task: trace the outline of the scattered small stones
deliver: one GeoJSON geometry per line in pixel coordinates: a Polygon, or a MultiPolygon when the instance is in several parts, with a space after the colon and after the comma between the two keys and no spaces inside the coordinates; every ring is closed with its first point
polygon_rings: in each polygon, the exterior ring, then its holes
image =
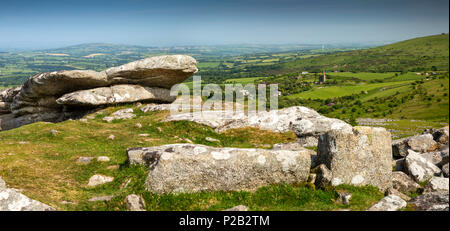
{"type": "Polygon", "coordinates": [[[157,130],[160,132],[162,132],[162,128],[161,127],[157,127],[157,130]]]}
{"type": "Polygon", "coordinates": [[[119,110],[111,114],[111,116],[104,117],[103,120],[109,122],[107,123],[114,121],[112,120],[126,119],[130,119],[136,117],[135,113],[134,115],[133,113],[133,109],[131,108],[127,108],[129,109],[125,109],[119,110]]]}
{"type": "Polygon", "coordinates": [[[115,139],[115,136],[114,135],[110,135],[109,137],[108,135],[108,139],[113,140],[115,139]]]}
{"type": "Polygon", "coordinates": [[[139,137],[147,137],[151,135],[145,133],[143,134],[138,134],[139,137]]]}
{"type": "Polygon", "coordinates": [[[111,182],[114,180],[114,177],[112,177],[101,175],[94,175],[89,179],[88,186],[95,186],[111,182]]]}
{"type": "Polygon", "coordinates": [[[79,157],[76,162],[79,163],[90,163],[93,158],[94,157],[79,157]]]}
{"type": "Polygon", "coordinates": [[[205,140],[211,142],[220,142],[220,140],[210,137],[206,137],[205,140]]]}
{"type": "Polygon", "coordinates": [[[236,206],[235,206],[231,208],[224,210],[222,211],[247,211],[249,210],[247,206],[242,205],[238,205],[236,206]]]}
{"type": "Polygon", "coordinates": [[[121,166],[117,165],[110,165],[112,166],[108,166],[107,169],[112,170],[120,169],[118,168],[121,166]]]}
{"type": "Polygon", "coordinates": [[[85,118],[83,118],[79,120],[80,122],[87,123],[89,121],[85,118]]]}
{"type": "Polygon", "coordinates": [[[192,144],[195,143],[191,140],[187,138],[184,138],[183,140],[188,143],[192,144]]]}
{"type": "Polygon", "coordinates": [[[135,127],[136,126],[138,128],[142,128],[142,124],[140,123],[136,123],[135,127]]]}
{"type": "Polygon", "coordinates": [[[344,204],[345,205],[349,205],[350,203],[350,199],[352,198],[352,194],[348,192],[340,191],[338,193],[338,197],[337,202],[340,203],[344,204]]]}
{"type": "Polygon", "coordinates": [[[109,201],[114,197],[112,196],[95,196],[97,197],[93,197],[88,200],[90,202],[105,201],[109,201]]]}
{"type": "Polygon", "coordinates": [[[78,203],[67,201],[61,201],[60,204],[67,205],[67,204],[74,205],[78,203]]]}
{"type": "Polygon", "coordinates": [[[425,187],[425,192],[446,191],[449,192],[449,178],[439,177],[432,177],[425,187]]]}
{"type": "Polygon", "coordinates": [[[125,201],[127,208],[131,211],[145,211],[145,202],[142,197],[139,196],[135,194],[130,194],[132,195],[128,195],[125,199],[125,201]]]}
{"type": "Polygon", "coordinates": [[[400,209],[405,208],[407,204],[406,201],[395,195],[389,195],[380,200],[380,201],[368,209],[368,211],[396,211],[400,209]]]}
{"type": "Polygon", "coordinates": [[[52,129],[51,131],[50,129],[50,133],[54,136],[56,136],[59,132],[56,130],[52,129]]]}
{"type": "Polygon", "coordinates": [[[27,144],[29,144],[29,142],[27,141],[19,141],[18,143],[22,145],[27,144]]]}
{"type": "Polygon", "coordinates": [[[102,162],[109,162],[110,160],[110,158],[106,156],[99,156],[98,158],[97,156],[97,161],[102,162]]]}

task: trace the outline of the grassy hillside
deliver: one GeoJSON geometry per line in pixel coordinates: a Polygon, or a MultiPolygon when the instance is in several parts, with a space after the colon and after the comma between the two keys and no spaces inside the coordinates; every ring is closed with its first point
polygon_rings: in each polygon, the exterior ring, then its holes
{"type": "Polygon", "coordinates": [[[320,72],[321,69],[358,72],[395,72],[441,70],[448,70],[449,62],[449,34],[443,34],[431,36],[417,38],[380,47],[362,50],[338,53],[298,60],[277,65],[270,69],[275,73],[285,73],[306,70],[320,72]]]}
{"type": "Polygon", "coordinates": [[[275,143],[295,141],[296,137],[292,132],[282,134],[247,128],[232,130],[219,134],[209,127],[185,121],[173,122],[160,122],[169,112],[142,113],[133,104],[119,107],[111,107],[87,117],[88,123],[77,120],[67,121],[55,124],[39,122],[8,131],[0,131],[0,175],[10,186],[21,190],[25,195],[48,204],[60,210],[127,210],[123,198],[132,193],[144,196],[148,210],[221,210],[241,204],[248,206],[252,210],[330,210],[343,209],[362,210],[366,209],[382,198],[383,194],[373,187],[363,187],[341,186],[324,190],[316,189],[311,184],[295,185],[274,185],[261,188],[256,193],[244,192],[212,192],[172,194],[159,195],[148,192],[143,188],[148,169],[142,166],[129,166],[125,149],[133,147],[142,147],[185,142],[186,137],[195,143],[218,147],[242,147],[246,148],[259,147],[269,148],[275,143]],[[123,107],[133,107],[138,117],[128,120],[105,123],[102,118],[123,107]],[[114,181],[94,188],[86,186],[89,178],[96,173],[115,177],[114,181]],[[112,161],[105,163],[94,160],[87,164],[76,163],[77,157],[87,157],[108,156],[112,161]],[[349,206],[335,202],[338,196],[337,191],[350,191],[353,195],[349,206]],[[88,201],[93,196],[114,196],[112,200],[92,202],[88,201]],[[218,143],[206,141],[204,137],[211,137],[221,141],[218,143]],[[49,132],[54,128],[58,133],[55,137],[49,132]],[[137,128],[135,123],[141,123],[143,128],[137,128]],[[109,135],[115,135],[115,140],[108,139],[109,135]],[[149,134],[145,138],[138,135],[143,133],[149,134]],[[129,186],[124,187],[127,181],[129,186]]]}

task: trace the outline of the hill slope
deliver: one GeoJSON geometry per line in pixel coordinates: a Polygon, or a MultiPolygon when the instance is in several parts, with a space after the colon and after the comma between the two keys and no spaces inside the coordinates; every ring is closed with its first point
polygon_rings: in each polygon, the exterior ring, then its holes
{"type": "Polygon", "coordinates": [[[315,72],[319,72],[323,69],[334,71],[373,72],[415,71],[434,70],[448,70],[449,60],[449,34],[436,35],[412,39],[376,48],[354,51],[338,53],[298,60],[293,62],[289,62],[266,68],[268,70],[272,69],[279,73],[297,72],[298,71],[307,70],[315,72]]]}

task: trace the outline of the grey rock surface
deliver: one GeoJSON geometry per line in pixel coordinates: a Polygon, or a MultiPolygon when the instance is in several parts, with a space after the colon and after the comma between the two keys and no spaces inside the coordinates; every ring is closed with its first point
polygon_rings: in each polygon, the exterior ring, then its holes
{"type": "Polygon", "coordinates": [[[63,105],[89,106],[91,107],[103,105],[107,105],[123,103],[127,103],[141,101],[166,102],[173,102],[177,98],[174,96],[170,96],[170,90],[162,88],[149,87],[145,87],[137,85],[113,85],[115,86],[97,88],[86,90],[82,90],[69,93],[62,96],[56,100],[57,103],[63,105]]]}
{"type": "Polygon", "coordinates": [[[422,182],[431,179],[434,175],[439,175],[441,171],[438,167],[428,160],[421,156],[422,155],[411,150],[408,150],[408,154],[405,160],[405,166],[410,176],[417,182],[422,182]]]}
{"type": "Polygon", "coordinates": [[[132,195],[128,195],[125,199],[125,202],[128,209],[128,210],[133,211],[145,211],[145,202],[143,198],[135,194],[130,194],[132,195]]]}
{"type": "Polygon", "coordinates": [[[423,135],[418,135],[397,140],[392,141],[393,156],[398,157],[404,157],[408,155],[408,150],[412,150],[416,152],[424,153],[425,152],[432,151],[433,147],[438,148],[437,143],[433,140],[433,135],[429,134],[421,134],[423,135]]]}
{"type": "Polygon", "coordinates": [[[55,210],[55,209],[47,205],[37,201],[31,199],[14,189],[7,188],[6,183],[0,177],[0,211],[51,211],[55,210]]]}
{"type": "Polygon", "coordinates": [[[367,210],[369,211],[396,211],[400,209],[405,208],[407,204],[407,202],[395,195],[391,194],[391,195],[385,197],[378,202],[374,205],[367,210]]]}
{"type": "Polygon", "coordinates": [[[444,191],[449,191],[449,178],[439,177],[432,177],[425,187],[425,192],[429,192],[444,191]]]}
{"type": "Polygon", "coordinates": [[[403,172],[398,171],[394,171],[392,174],[392,187],[397,190],[403,193],[411,193],[418,192],[416,191],[422,187],[418,184],[416,182],[403,172]]]}
{"type": "Polygon", "coordinates": [[[300,137],[317,136],[322,134],[331,130],[351,130],[352,127],[348,124],[340,120],[325,117],[313,110],[302,106],[296,106],[287,108],[279,110],[274,110],[266,112],[252,113],[248,115],[241,111],[237,111],[234,113],[228,113],[224,111],[208,111],[188,113],[178,114],[168,116],[165,121],[173,121],[186,120],[206,125],[211,127],[220,132],[230,129],[246,127],[255,127],[264,130],[268,130],[276,132],[286,132],[291,131],[295,133],[300,137]]]}
{"type": "Polygon", "coordinates": [[[413,205],[416,210],[421,211],[449,211],[449,192],[447,191],[441,191],[439,192],[435,192],[425,193],[416,197],[409,201],[407,202],[412,205],[413,205]]]}
{"type": "Polygon", "coordinates": [[[243,205],[239,205],[235,206],[231,208],[224,210],[222,211],[248,211],[248,207],[243,205]]]}
{"type": "Polygon", "coordinates": [[[352,131],[338,130],[327,132],[319,138],[318,153],[318,164],[324,164],[331,174],[331,180],[330,184],[334,186],[341,184],[364,185],[371,185],[379,188],[383,191],[391,186],[392,168],[392,160],[391,137],[390,133],[383,128],[361,127],[354,127],[352,131]]]}
{"type": "Polygon", "coordinates": [[[71,118],[83,117],[87,109],[83,110],[80,106],[95,106],[138,101],[171,102],[175,99],[169,95],[169,88],[178,83],[182,82],[197,71],[196,62],[192,57],[183,55],[168,55],[146,58],[117,67],[113,67],[101,72],[86,70],[57,71],[37,74],[31,77],[19,87],[0,91],[0,131],[14,128],[38,121],[59,122],[71,118]]]}
{"type": "Polygon", "coordinates": [[[149,166],[149,172],[146,182],[146,186],[149,191],[160,193],[211,191],[223,190],[228,191],[244,190],[249,191],[254,191],[263,186],[280,183],[292,184],[307,181],[311,163],[309,151],[297,151],[254,149],[228,148],[214,148],[202,145],[188,144],[170,144],[156,147],[127,149],[127,154],[131,164],[143,164],[149,166]]]}

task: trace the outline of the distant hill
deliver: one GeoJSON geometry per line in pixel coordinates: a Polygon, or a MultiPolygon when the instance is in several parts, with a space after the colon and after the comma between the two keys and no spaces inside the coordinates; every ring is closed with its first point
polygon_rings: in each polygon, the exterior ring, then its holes
{"type": "Polygon", "coordinates": [[[275,73],[281,73],[296,72],[304,70],[319,72],[324,69],[328,71],[376,72],[411,71],[438,70],[449,70],[449,34],[442,34],[412,39],[376,48],[337,53],[316,57],[303,59],[271,66],[267,66],[266,70],[275,73]]]}

